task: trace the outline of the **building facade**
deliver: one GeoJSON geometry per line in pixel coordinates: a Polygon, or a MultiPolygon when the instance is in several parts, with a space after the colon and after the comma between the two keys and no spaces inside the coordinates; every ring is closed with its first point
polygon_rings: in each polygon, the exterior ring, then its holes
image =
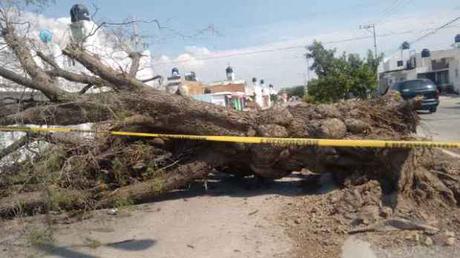
{"type": "MultiPolygon", "coordinates": [[[[455,42],[454,47],[450,49],[430,51],[429,49],[424,49],[419,53],[413,50],[402,50],[401,53],[387,60],[380,65],[379,70],[380,91],[384,92],[393,84],[400,81],[418,79],[429,79],[434,82],[439,89],[444,92],[456,93],[460,93],[460,42],[455,42]]],[[[460,40],[457,35],[456,40],[460,40]]]]}

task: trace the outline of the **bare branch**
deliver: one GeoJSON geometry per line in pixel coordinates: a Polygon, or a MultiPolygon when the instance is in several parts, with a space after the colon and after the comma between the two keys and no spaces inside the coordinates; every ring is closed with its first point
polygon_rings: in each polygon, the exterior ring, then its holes
{"type": "Polygon", "coordinates": [[[102,86],[106,85],[110,87],[110,84],[99,78],[94,76],[91,76],[83,74],[79,74],[67,71],[60,68],[45,72],[52,77],[60,77],[65,79],[69,81],[86,84],[91,84],[95,85],[102,86]]]}
{"type": "Polygon", "coordinates": [[[7,23],[5,28],[3,28],[1,32],[5,41],[9,47],[17,57],[22,67],[31,78],[31,80],[25,80],[18,75],[14,76],[11,71],[3,70],[3,74],[9,76],[9,79],[24,85],[26,87],[38,90],[48,97],[52,101],[58,102],[64,100],[72,98],[70,94],[56,86],[52,78],[37,65],[33,58],[30,50],[25,43],[21,41],[16,34],[14,28],[11,24],[7,23]]]}
{"type": "Polygon", "coordinates": [[[48,56],[47,56],[40,51],[38,51],[36,52],[37,56],[38,56],[44,61],[50,65],[55,68],[59,68],[58,64],[53,59],[48,56]]]}
{"type": "Polygon", "coordinates": [[[16,151],[25,145],[29,142],[30,137],[31,136],[27,135],[25,136],[24,136],[19,139],[12,144],[3,149],[0,150],[0,160],[12,153],[16,151]]]}
{"type": "Polygon", "coordinates": [[[80,90],[79,94],[82,95],[84,94],[95,85],[90,83],[89,84],[85,86],[85,87],[80,90]]]}
{"type": "Polygon", "coordinates": [[[70,72],[59,67],[57,63],[52,59],[41,52],[37,50],[37,55],[44,61],[56,69],[50,71],[46,71],[47,74],[52,77],[60,77],[73,82],[88,84],[92,85],[82,93],[80,91],[80,94],[82,94],[88,90],[90,88],[95,85],[99,86],[110,85],[110,84],[97,77],[83,74],[79,74],[71,72],[70,72]]]}
{"type": "Polygon", "coordinates": [[[133,78],[135,78],[137,73],[139,70],[140,64],[140,60],[142,57],[141,53],[135,52],[133,52],[129,54],[130,59],[131,57],[132,62],[130,67],[129,76],[133,78]]]}
{"type": "Polygon", "coordinates": [[[33,81],[30,79],[22,76],[16,73],[4,68],[1,65],[0,68],[0,77],[2,77],[18,84],[31,89],[41,90],[42,88],[33,81]]]}
{"type": "MultiPolygon", "coordinates": [[[[0,117],[0,125],[25,124],[50,125],[73,125],[91,122],[98,122],[107,120],[113,118],[113,108],[103,104],[100,100],[88,100],[83,98],[79,101],[60,104],[41,106],[33,107],[18,113],[2,117],[0,117]]],[[[95,99],[97,96],[93,96],[95,99]]]]}
{"type": "Polygon", "coordinates": [[[142,82],[126,74],[122,74],[118,73],[112,68],[107,66],[101,62],[99,58],[93,55],[89,54],[82,49],[75,45],[70,45],[63,50],[64,55],[66,55],[78,61],[90,71],[94,74],[98,76],[102,79],[109,82],[114,85],[115,89],[123,90],[132,89],[138,89],[143,88],[149,86],[142,82]]]}
{"type": "Polygon", "coordinates": [[[142,80],[143,83],[145,83],[156,80],[159,80],[160,84],[163,78],[161,75],[157,75],[153,77],[148,79],[142,80]]]}

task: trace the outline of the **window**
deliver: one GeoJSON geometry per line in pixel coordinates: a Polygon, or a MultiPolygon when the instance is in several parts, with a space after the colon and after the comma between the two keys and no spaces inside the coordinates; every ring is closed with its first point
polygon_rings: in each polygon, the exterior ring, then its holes
{"type": "Polygon", "coordinates": [[[441,71],[443,72],[438,72],[437,74],[437,78],[436,83],[440,84],[441,85],[448,84],[449,82],[449,75],[448,71],[441,71]]]}

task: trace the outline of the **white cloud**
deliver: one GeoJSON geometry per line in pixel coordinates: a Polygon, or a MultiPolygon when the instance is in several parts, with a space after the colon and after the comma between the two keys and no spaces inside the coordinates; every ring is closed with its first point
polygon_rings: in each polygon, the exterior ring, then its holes
{"type": "Polygon", "coordinates": [[[206,56],[210,55],[211,51],[204,47],[191,46],[187,46],[186,48],[185,46],[185,51],[190,54],[192,55],[199,56],[206,56]]]}
{"type": "MultiPolygon", "coordinates": [[[[315,39],[325,42],[327,48],[336,48],[340,52],[344,51],[363,54],[369,49],[373,49],[373,43],[372,38],[350,41],[336,42],[346,39],[372,36],[369,32],[353,28],[353,29],[321,34],[315,34],[292,39],[288,35],[273,43],[238,49],[232,49],[212,51],[205,46],[185,46],[182,54],[175,56],[161,55],[154,59],[153,69],[157,74],[168,75],[172,67],[177,66],[182,72],[195,71],[199,77],[206,82],[221,80],[225,78],[225,68],[230,64],[234,68],[237,78],[250,81],[252,77],[256,77],[274,85],[280,87],[304,84],[307,76],[307,65],[304,56],[306,51],[303,46],[308,45],[315,39]]],[[[432,10],[428,13],[420,13],[407,16],[393,17],[377,24],[378,44],[379,51],[388,54],[398,54],[397,47],[405,40],[411,41],[428,32],[430,28],[434,28],[443,24],[453,17],[458,16],[458,11],[452,10],[432,10]]],[[[37,39],[40,29],[52,28],[55,36],[54,40],[61,48],[67,44],[69,18],[50,19],[41,15],[35,15],[29,14],[26,18],[33,26],[31,35],[37,39]]],[[[460,24],[457,23],[413,45],[417,52],[426,47],[433,50],[447,48],[453,43],[454,36],[460,32],[460,24]]]]}
{"type": "MultiPolygon", "coordinates": [[[[64,68],[78,73],[83,72],[89,73],[86,68],[78,63],[74,64],[62,54],[62,49],[67,46],[71,39],[70,22],[70,18],[66,17],[54,19],[28,12],[24,12],[15,17],[18,21],[27,21],[27,25],[18,26],[18,30],[23,33],[34,42],[34,48],[40,49],[44,54],[53,56],[57,64],[64,68]],[[45,44],[39,40],[39,32],[45,29],[50,30],[53,34],[52,42],[45,44]]],[[[85,22],[84,25],[87,30],[93,30],[94,34],[85,41],[85,47],[88,51],[96,53],[104,64],[110,66],[114,69],[122,69],[126,72],[132,63],[126,51],[122,51],[114,42],[113,37],[102,28],[96,31],[97,25],[90,22],[85,22]]],[[[151,66],[151,55],[149,50],[142,52],[143,56],[140,61],[140,69],[136,76],[140,79],[147,79],[153,77],[153,72],[151,66]]],[[[63,82],[63,87],[70,90],[78,90],[79,84],[63,82]]],[[[189,62],[196,58],[190,54],[185,54],[178,59],[189,62]]],[[[36,62],[40,65],[45,65],[40,58],[35,57],[36,62]]],[[[170,59],[165,56],[161,59],[166,62],[170,59]]],[[[198,51],[199,49],[191,49],[190,51],[198,51]]]]}
{"type": "MultiPolygon", "coordinates": [[[[343,51],[363,54],[369,49],[373,49],[373,38],[366,38],[359,40],[345,41],[345,39],[364,37],[371,37],[370,33],[364,30],[355,29],[324,34],[319,34],[288,40],[280,41],[269,44],[239,49],[233,49],[218,51],[211,51],[204,47],[193,46],[185,47],[184,53],[174,58],[162,56],[154,61],[154,71],[163,75],[168,75],[172,66],[177,66],[182,72],[195,71],[202,80],[207,82],[225,79],[225,69],[228,64],[232,65],[236,73],[237,78],[249,81],[252,77],[263,78],[267,83],[271,83],[278,87],[297,85],[305,83],[307,75],[307,65],[304,56],[306,50],[302,47],[309,44],[315,39],[324,42],[328,48],[337,48],[339,53],[343,51]]],[[[411,41],[430,31],[431,29],[442,25],[454,17],[458,16],[458,12],[447,10],[432,11],[428,13],[420,13],[409,16],[394,17],[390,20],[377,24],[378,44],[379,52],[384,52],[388,55],[398,53],[397,49],[403,41],[411,41]]],[[[453,42],[454,36],[460,32],[460,23],[456,26],[448,27],[412,46],[419,51],[424,48],[437,49],[448,48],[453,42]]]]}

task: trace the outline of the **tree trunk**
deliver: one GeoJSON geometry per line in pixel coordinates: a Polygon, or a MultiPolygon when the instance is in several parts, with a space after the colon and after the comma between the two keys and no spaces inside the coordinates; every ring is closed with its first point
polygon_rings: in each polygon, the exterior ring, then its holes
{"type": "MultiPolygon", "coordinates": [[[[152,89],[134,77],[138,66],[138,56],[133,56],[133,63],[129,73],[120,72],[104,65],[99,58],[74,45],[67,46],[63,53],[82,64],[91,74],[76,74],[63,70],[50,60],[43,59],[55,68],[51,71],[45,71],[36,65],[26,44],[21,44],[13,29],[3,29],[2,36],[28,75],[22,76],[0,68],[0,76],[29,88],[39,90],[49,98],[50,102],[35,106],[21,106],[21,112],[1,112],[0,125],[27,124],[52,125],[74,125],[94,122],[97,129],[179,134],[278,137],[294,137],[340,139],[389,139],[393,140],[410,139],[417,126],[418,117],[414,110],[414,103],[401,101],[395,94],[369,100],[352,100],[326,105],[300,104],[261,111],[241,112],[152,89]],[[112,89],[100,94],[68,93],[60,89],[57,78],[85,84],[108,87],[112,89]]],[[[120,200],[141,201],[205,177],[213,169],[241,176],[250,175],[271,179],[278,179],[294,171],[305,168],[315,172],[328,172],[348,174],[358,172],[388,183],[387,190],[410,196],[421,182],[432,184],[433,190],[447,194],[449,201],[455,201],[455,193],[450,192],[431,175],[420,170],[412,152],[405,150],[385,150],[346,148],[322,148],[297,146],[253,145],[229,143],[194,142],[183,140],[153,139],[130,137],[113,137],[105,135],[96,137],[93,142],[82,141],[81,143],[49,141],[54,149],[39,156],[32,163],[25,166],[24,173],[33,181],[43,182],[50,175],[50,180],[44,183],[59,188],[78,192],[82,190],[97,189],[98,193],[89,198],[98,207],[108,207],[120,200]]],[[[10,200],[3,198],[0,203],[8,213],[12,210],[10,200]]],[[[31,198],[31,208],[41,201],[31,198]]]]}

